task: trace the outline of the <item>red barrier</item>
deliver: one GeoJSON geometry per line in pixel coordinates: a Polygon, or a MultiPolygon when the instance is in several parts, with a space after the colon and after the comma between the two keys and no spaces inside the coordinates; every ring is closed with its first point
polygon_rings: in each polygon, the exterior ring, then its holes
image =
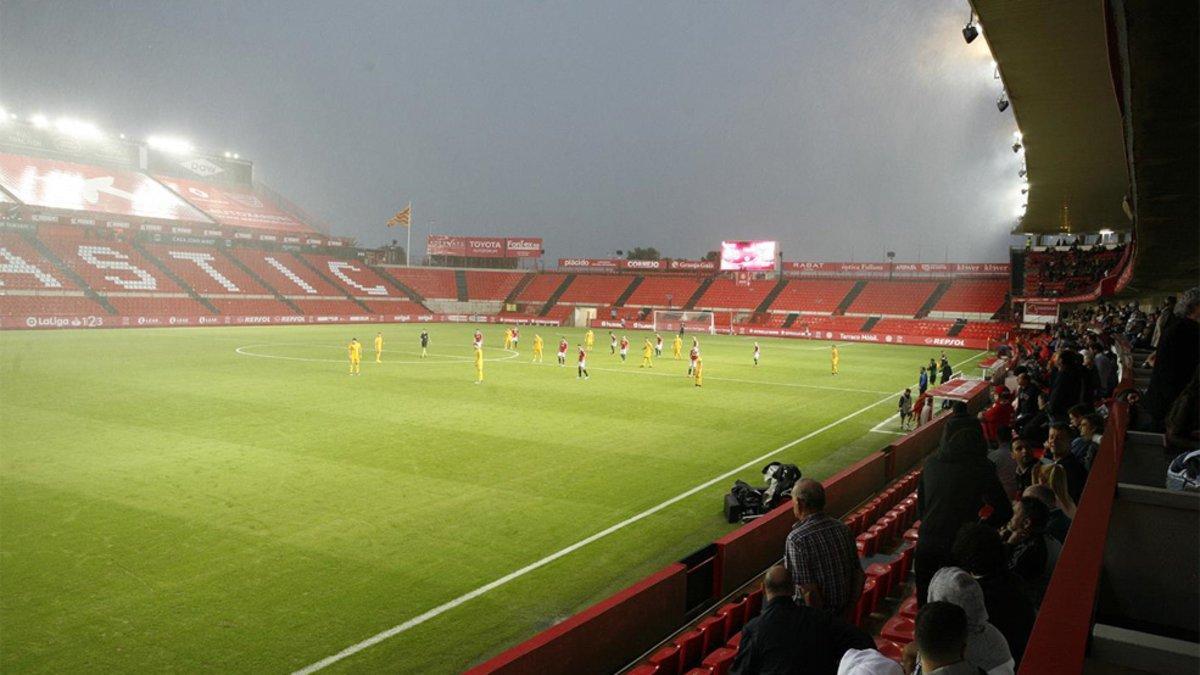
{"type": "Polygon", "coordinates": [[[527,641],[467,671],[471,675],[487,673],[539,673],[543,674],[612,673],[625,666],[633,656],[646,651],[683,624],[686,598],[686,567],[681,563],[673,563],[663,570],[544,631],[527,641]]]}

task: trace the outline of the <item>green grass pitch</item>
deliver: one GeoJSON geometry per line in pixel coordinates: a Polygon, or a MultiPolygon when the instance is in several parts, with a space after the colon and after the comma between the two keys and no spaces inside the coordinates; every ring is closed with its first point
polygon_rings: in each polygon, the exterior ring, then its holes
{"type": "MultiPolygon", "coordinates": [[[[706,384],[697,390],[668,352],[651,370],[638,369],[643,333],[628,333],[633,345],[627,364],[608,354],[607,331],[598,331],[589,382],[575,379],[574,350],[583,330],[524,327],[519,355],[501,350],[501,326],[486,326],[486,382],[475,386],[470,341],[475,325],[431,325],[431,358],[418,359],[417,325],[385,326],[384,363],[376,364],[371,343],[378,326],[350,326],[7,332],[0,337],[0,669],[6,672],[155,671],[286,672],[299,669],[524,567],[822,427],[840,422],[776,455],[820,479],[895,438],[871,429],[895,413],[895,396],[940,349],[860,344],[841,344],[841,375],[830,376],[829,343],[762,339],[762,366],[752,367],[750,338],[702,336],[706,384]],[[344,344],[354,335],[365,344],[361,377],[349,377],[344,344]],[[554,347],[563,332],[572,341],[567,368],[554,366],[554,347]],[[546,365],[529,364],[533,334],[546,337],[546,365]]],[[[450,672],[477,662],[695,550],[731,529],[721,518],[721,496],[736,477],[760,483],[757,464],[333,665],[330,672],[450,672]]],[[[950,360],[969,369],[979,352],[948,349],[950,360]]]]}

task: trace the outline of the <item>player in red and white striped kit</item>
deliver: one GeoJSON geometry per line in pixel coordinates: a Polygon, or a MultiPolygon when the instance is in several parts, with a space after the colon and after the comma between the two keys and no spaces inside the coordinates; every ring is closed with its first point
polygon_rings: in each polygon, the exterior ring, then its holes
{"type": "Polygon", "coordinates": [[[619,343],[619,351],[620,359],[623,363],[626,359],[629,345],[628,337],[622,336],[619,343]]]}
{"type": "Polygon", "coordinates": [[[691,376],[694,374],[700,355],[700,349],[697,341],[693,338],[693,345],[689,354],[689,364],[688,375],[691,376]]]}
{"type": "Polygon", "coordinates": [[[578,349],[577,364],[578,371],[577,374],[577,378],[590,379],[586,366],[586,352],[582,345],[577,345],[578,349]]]}
{"type": "Polygon", "coordinates": [[[760,348],[759,343],[755,340],[753,351],[753,358],[754,366],[758,367],[759,363],[761,354],[760,353],[760,348]]]}
{"type": "Polygon", "coordinates": [[[557,358],[559,366],[565,366],[566,356],[569,345],[567,340],[565,338],[561,338],[558,346],[557,358]]]}

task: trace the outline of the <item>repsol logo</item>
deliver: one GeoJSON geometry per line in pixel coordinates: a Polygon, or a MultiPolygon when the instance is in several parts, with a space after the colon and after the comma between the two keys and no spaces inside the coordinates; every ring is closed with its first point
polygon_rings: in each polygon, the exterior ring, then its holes
{"type": "Polygon", "coordinates": [[[925,338],[925,344],[940,346],[953,346],[958,347],[965,346],[965,342],[963,339],[951,338],[925,338]]]}
{"type": "Polygon", "coordinates": [[[271,316],[246,316],[242,318],[242,323],[249,324],[267,324],[271,323],[271,316]]]}

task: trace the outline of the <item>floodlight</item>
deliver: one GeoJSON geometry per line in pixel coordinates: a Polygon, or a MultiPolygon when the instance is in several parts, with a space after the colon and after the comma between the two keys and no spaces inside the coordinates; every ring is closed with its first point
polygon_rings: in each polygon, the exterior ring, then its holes
{"type": "Polygon", "coordinates": [[[1103,235],[1106,236],[1114,234],[1114,231],[1111,229],[1103,229],[1099,230],[1099,235],[1103,235]]]}
{"type": "Polygon", "coordinates": [[[1018,130],[1013,132],[1013,136],[1016,142],[1020,142],[1023,141],[1023,135],[1021,131],[1018,130]]]}
{"type": "Polygon", "coordinates": [[[44,115],[39,113],[34,115],[30,118],[30,122],[37,128],[42,129],[49,127],[50,125],[49,119],[44,115]]]}
{"type": "Polygon", "coordinates": [[[1027,171],[1023,166],[1023,168],[1019,170],[1018,175],[1019,177],[1023,178],[1027,175],[1027,171]]]}
{"type": "Polygon", "coordinates": [[[1023,147],[1021,143],[1017,142],[1012,145],[1012,150],[1014,154],[1015,154],[1021,151],[1023,147]]]}
{"type": "Polygon", "coordinates": [[[146,139],[147,145],[157,150],[170,153],[188,153],[194,151],[194,146],[188,141],[182,138],[165,136],[151,136],[146,139]]]}
{"type": "Polygon", "coordinates": [[[970,44],[978,37],[979,31],[973,24],[973,22],[969,22],[962,31],[962,34],[966,43],[970,44]]]}
{"type": "Polygon", "coordinates": [[[55,124],[55,128],[59,133],[77,138],[95,140],[103,137],[103,133],[94,124],[71,118],[62,117],[57,120],[55,124]]]}
{"type": "Polygon", "coordinates": [[[998,110],[1002,113],[1008,108],[1010,104],[1008,98],[1007,100],[1006,94],[1002,92],[996,103],[998,110]]]}

